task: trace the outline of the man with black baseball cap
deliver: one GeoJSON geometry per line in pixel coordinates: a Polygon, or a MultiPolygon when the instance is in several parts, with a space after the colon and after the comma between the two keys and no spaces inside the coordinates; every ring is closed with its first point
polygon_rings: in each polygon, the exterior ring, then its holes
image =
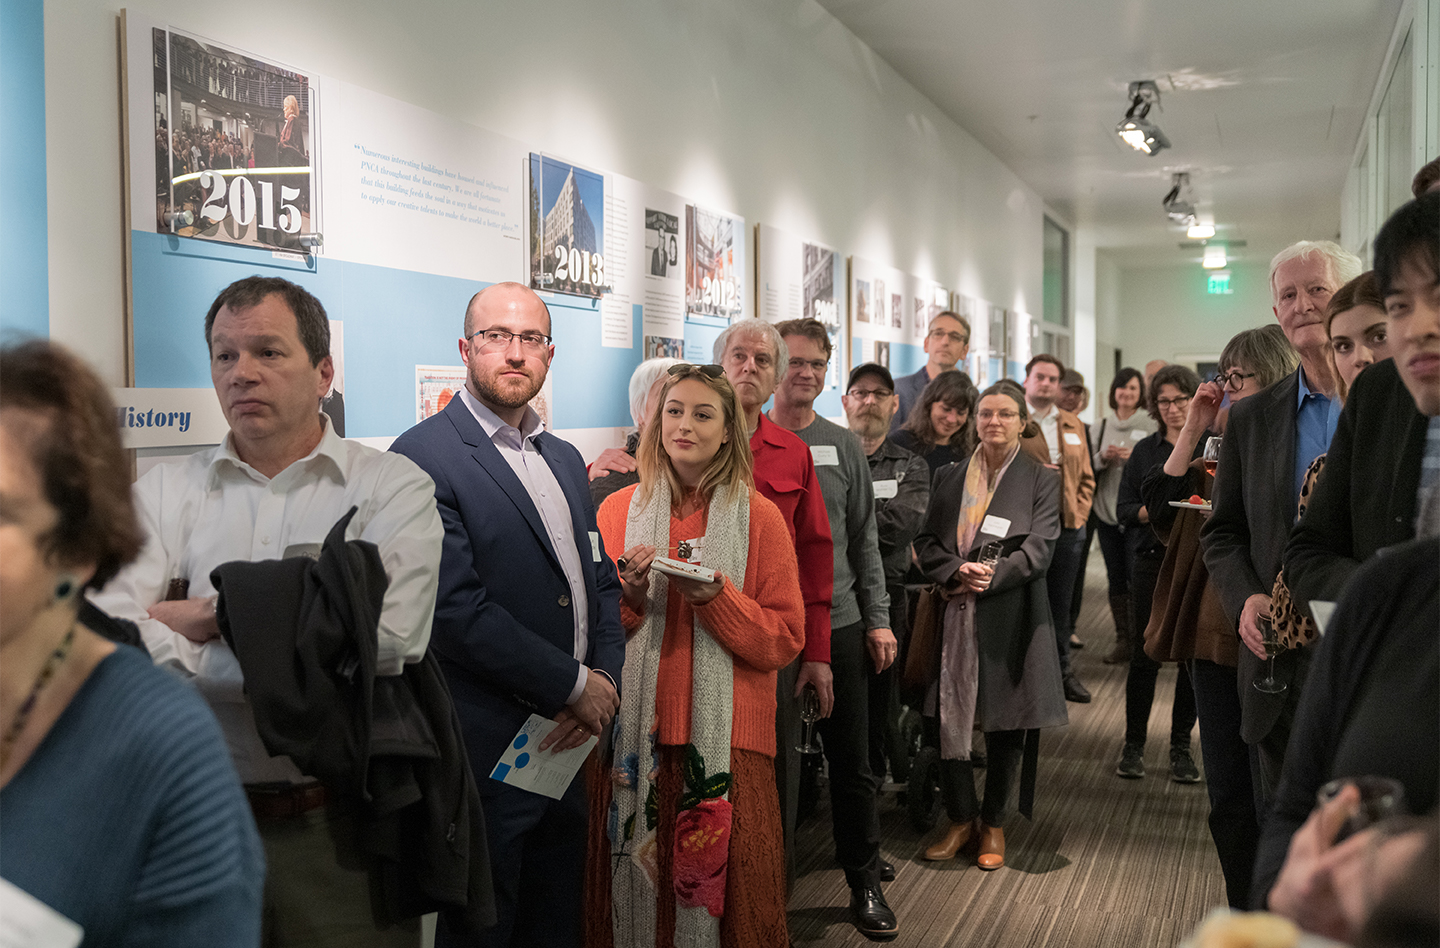
{"type": "MultiPolygon", "coordinates": [[[[904,655],[908,629],[908,617],[904,577],[910,562],[910,543],[922,527],[930,493],[929,467],[923,458],[887,439],[891,418],[897,413],[899,401],[891,372],[873,361],[852,369],[842,401],[850,430],[858,437],[869,464],[875,498],[875,516],[880,550],[890,602],[891,627],[900,645],[900,655],[904,655]]],[[[871,768],[881,785],[886,771],[886,735],[894,728],[899,711],[898,681],[894,665],[869,677],[869,752],[871,768]]]]}

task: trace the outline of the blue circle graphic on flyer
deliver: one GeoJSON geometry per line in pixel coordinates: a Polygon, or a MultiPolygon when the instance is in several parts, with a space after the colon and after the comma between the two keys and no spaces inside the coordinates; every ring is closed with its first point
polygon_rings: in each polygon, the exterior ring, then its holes
{"type": "Polygon", "coordinates": [[[528,742],[528,735],[521,732],[515,739],[513,743],[513,747],[518,750],[524,747],[528,742]]]}
{"type": "Polygon", "coordinates": [[[527,766],[530,760],[530,755],[527,753],[522,753],[517,756],[515,763],[516,769],[522,769],[527,766]]]}

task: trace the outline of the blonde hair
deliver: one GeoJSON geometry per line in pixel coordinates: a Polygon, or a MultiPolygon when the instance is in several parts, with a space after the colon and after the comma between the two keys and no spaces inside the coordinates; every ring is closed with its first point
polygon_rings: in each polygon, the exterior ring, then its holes
{"type": "Polygon", "coordinates": [[[663,446],[661,416],[671,389],[679,382],[692,379],[702,383],[719,396],[728,438],[720,447],[702,475],[696,490],[703,504],[708,504],[717,488],[738,484],[753,489],[753,458],[750,450],[748,429],[734,389],[723,374],[711,379],[696,365],[681,364],[676,366],[661,391],[654,413],[644,427],[637,453],[640,503],[648,504],[653,488],[662,477],[668,482],[673,507],[678,507],[686,493],[663,446]]]}

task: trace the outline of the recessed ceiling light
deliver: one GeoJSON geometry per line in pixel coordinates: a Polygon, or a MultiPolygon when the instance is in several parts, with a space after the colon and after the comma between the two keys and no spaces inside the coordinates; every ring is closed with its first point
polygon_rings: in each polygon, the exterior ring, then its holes
{"type": "Polygon", "coordinates": [[[1208,269],[1223,269],[1227,264],[1226,247],[1222,244],[1205,246],[1202,261],[1202,267],[1208,269]]]}
{"type": "Polygon", "coordinates": [[[1213,224],[1200,223],[1198,222],[1190,225],[1187,231],[1187,238],[1203,240],[1211,238],[1215,235],[1215,228],[1213,224]]]}

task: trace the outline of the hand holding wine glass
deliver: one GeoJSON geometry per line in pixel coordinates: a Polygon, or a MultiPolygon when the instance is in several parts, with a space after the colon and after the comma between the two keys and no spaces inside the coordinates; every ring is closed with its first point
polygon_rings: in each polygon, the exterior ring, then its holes
{"type": "Polygon", "coordinates": [[[803,738],[802,743],[797,747],[797,751],[803,754],[819,754],[822,750],[814,744],[813,737],[814,725],[821,717],[821,705],[818,691],[811,685],[807,684],[802,690],[800,696],[800,717],[804,725],[803,738]]]}
{"type": "Polygon", "coordinates": [[[1263,693],[1270,694],[1280,694],[1287,690],[1288,685],[1275,679],[1274,674],[1274,659],[1282,650],[1278,632],[1268,616],[1257,617],[1257,624],[1262,634],[1262,639],[1267,658],[1267,669],[1265,677],[1254,682],[1254,687],[1263,693]]]}

